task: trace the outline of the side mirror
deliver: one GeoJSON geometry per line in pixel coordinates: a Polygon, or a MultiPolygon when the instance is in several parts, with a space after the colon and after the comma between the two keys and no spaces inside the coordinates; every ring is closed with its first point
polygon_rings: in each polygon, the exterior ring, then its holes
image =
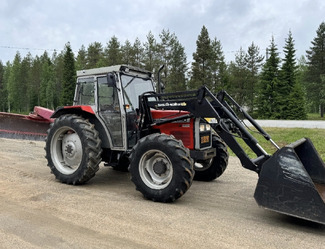
{"type": "Polygon", "coordinates": [[[158,93],[162,93],[165,88],[161,80],[161,72],[165,66],[166,65],[163,65],[159,68],[158,73],[158,87],[157,91],[158,93]]]}
{"type": "Polygon", "coordinates": [[[109,87],[116,87],[116,82],[115,75],[112,73],[108,73],[107,76],[107,82],[109,87]]]}

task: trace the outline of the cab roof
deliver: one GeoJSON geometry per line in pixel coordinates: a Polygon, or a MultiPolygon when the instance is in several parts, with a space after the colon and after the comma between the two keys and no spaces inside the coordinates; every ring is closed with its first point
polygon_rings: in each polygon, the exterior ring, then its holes
{"type": "Polygon", "coordinates": [[[77,73],[77,77],[87,76],[96,75],[101,75],[106,74],[112,72],[136,73],[146,74],[147,76],[151,77],[152,73],[149,71],[136,67],[128,65],[115,65],[113,66],[97,68],[82,70],[78,70],[77,73]]]}

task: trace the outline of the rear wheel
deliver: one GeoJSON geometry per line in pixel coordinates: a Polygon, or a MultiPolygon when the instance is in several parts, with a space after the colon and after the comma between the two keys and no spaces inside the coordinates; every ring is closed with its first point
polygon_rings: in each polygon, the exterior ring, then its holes
{"type": "Polygon", "coordinates": [[[216,156],[210,159],[203,161],[199,161],[194,164],[194,168],[195,172],[194,180],[205,181],[211,181],[217,178],[222,175],[226,168],[227,167],[229,155],[227,151],[227,147],[223,141],[219,136],[213,134],[212,139],[212,146],[217,149],[216,150],[216,156]]]}
{"type": "Polygon", "coordinates": [[[163,134],[152,134],[141,139],[132,150],[130,157],[130,173],[137,190],[143,194],[145,198],[155,201],[164,202],[171,202],[179,198],[188,190],[192,183],[194,173],[193,168],[193,163],[188,150],[183,146],[182,142],[177,140],[170,136],[163,134]]]}
{"type": "Polygon", "coordinates": [[[86,182],[93,177],[99,168],[99,164],[101,161],[101,141],[98,136],[98,133],[95,129],[93,124],[79,116],[75,115],[63,115],[55,120],[48,132],[46,140],[46,156],[50,169],[57,179],[64,183],[71,184],[81,184],[86,182]]]}

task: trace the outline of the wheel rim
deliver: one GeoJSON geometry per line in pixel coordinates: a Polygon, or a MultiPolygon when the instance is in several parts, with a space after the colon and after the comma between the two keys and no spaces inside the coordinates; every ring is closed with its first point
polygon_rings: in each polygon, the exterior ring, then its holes
{"type": "Polygon", "coordinates": [[[172,179],[173,175],[173,169],[172,164],[170,160],[166,154],[158,150],[150,150],[145,153],[142,156],[139,163],[139,170],[140,176],[143,182],[149,187],[153,189],[163,189],[168,186],[172,179]]]}
{"type": "Polygon", "coordinates": [[[197,171],[204,171],[208,169],[211,166],[213,159],[212,157],[211,159],[209,159],[205,161],[195,162],[194,166],[194,170],[197,171]]]}
{"type": "Polygon", "coordinates": [[[51,154],[52,160],[56,169],[62,173],[67,175],[72,174],[77,170],[81,163],[82,159],[82,144],[80,138],[76,132],[69,127],[62,127],[57,130],[53,136],[51,143],[51,154]]]}

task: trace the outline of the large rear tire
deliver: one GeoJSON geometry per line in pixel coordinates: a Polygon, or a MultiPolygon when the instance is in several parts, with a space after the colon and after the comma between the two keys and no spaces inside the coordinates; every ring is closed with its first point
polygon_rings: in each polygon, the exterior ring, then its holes
{"type": "Polygon", "coordinates": [[[45,147],[48,164],[52,172],[58,180],[64,183],[76,185],[85,183],[95,175],[99,168],[99,164],[101,161],[101,155],[102,151],[101,146],[101,141],[99,138],[98,133],[95,129],[93,124],[81,117],[76,115],[63,115],[57,118],[48,131],[48,134],[46,140],[46,147],[45,147]]]}
{"type": "Polygon", "coordinates": [[[130,157],[130,167],[131,179],[136,186],[136,189],[142,193],[145,198],[155,201],[162,202],[172,202],[181,197],[188,190],[192,183],[194,174],[193,165],[193,161],[190,157],[189,150],[185,148],[182,142],[169,135],[161,134],[151,134],[139,140],[135,147],[132,150],[130,157]]]}
{"type": "Polygon", "coordinates": [[[194,180],[203,181],[211,181],[221,176],[226,169],[228,164],[229,155],[227,149],[227,147],[223,141],[220,137],[216,135],[212,135],[212,146],[217,149],[216,150],[216,156],[213,158],[203,161],[199,161],[194,164],[194,168],[195,172],[194,180]]]}

